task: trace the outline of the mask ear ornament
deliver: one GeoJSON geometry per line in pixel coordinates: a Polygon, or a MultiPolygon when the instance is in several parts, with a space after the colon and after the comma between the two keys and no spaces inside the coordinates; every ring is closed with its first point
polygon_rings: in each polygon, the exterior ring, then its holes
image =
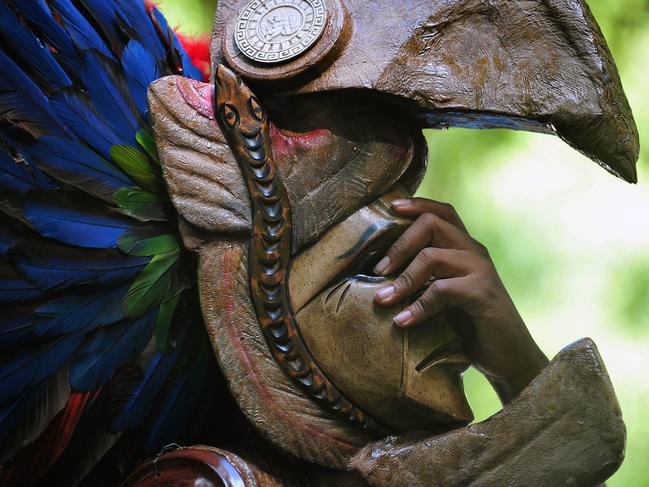
{"type": "Polygon", "coordinates": [[[296,77],[308,71],[316,71],[334,59],[349,29],[349,22],[346,10],[339,0],[253,0],[248,3],[241,2],[238,16],[235,22],[216,26],[217,32],[215,39],[222,39],[221,49],[225,56],[226,63],[245,78],[269,81],[280,80],[296,77]]]}

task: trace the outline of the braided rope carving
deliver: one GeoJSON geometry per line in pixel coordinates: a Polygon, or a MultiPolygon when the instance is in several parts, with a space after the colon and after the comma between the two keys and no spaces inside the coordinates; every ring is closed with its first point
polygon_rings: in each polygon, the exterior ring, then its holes
{"type": "Polygon", "coordinates": [[[288,274],[292,236],[292,212],[286,189],[278,173],[272,154],[268,119],[265,111],[249,89],[235,73],[220,64],[216,73],[215,106],[216,117],[244,176],[252,203],[253,229],[250,246],[250,285],[253,304],[267,343],[277,362],[306,394],[327,410],[362,430],[375,435],[386,435],[387,430],[355,406],[341,394],[319,368],[299,333],[288,298],[288,274]]]}

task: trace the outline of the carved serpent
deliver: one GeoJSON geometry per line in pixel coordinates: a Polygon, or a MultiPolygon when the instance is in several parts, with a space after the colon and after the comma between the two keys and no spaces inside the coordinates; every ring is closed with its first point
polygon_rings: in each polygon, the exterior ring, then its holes
{"type": "Polygon", "coordinates": [[[319,368],[299,333],[288,297],[288,276],[292,237],[292,218],[291,207],[286,188],[277,170],[272,153],[268,118],[265,111],[250,90],[237,75],[223,65],[219,65],[216,72],[214,101],[216,118],[241,169],[251,199],[253,228],[251,237],[249,266],[251,295],[257,316],[267,343],[278,364],[307,395],[333,414],[373,435],[384,436],[389,431],[354,405],[342,395],[319,368]]]}

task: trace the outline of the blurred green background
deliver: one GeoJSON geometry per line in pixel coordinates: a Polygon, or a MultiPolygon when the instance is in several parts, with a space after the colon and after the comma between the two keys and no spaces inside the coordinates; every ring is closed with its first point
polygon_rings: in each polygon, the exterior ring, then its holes
{"type": "MultiPolygon", "coordinates": [[[[430,149],[430,167],[419,194],[454,204],[474,236],[489,248],[503,279],[532,333],[549,358],[574,340],[590,335],[598,344],[618,394],[628,429],[627,458],[621,469],[609,482],[609,486],[649,486],[649,381],[646,376],[649,371],[649,152],[649,0],[588,0],[589,4],[605,35],[615,58],[640,131],[642,150],[639,166],[640,184],[632,186],[613,177],[555,137],[502,130],[480,131],[457,129],[427,132],[430,149]]],[[[211,28],[215,0],[160,0],[162,9],[182,33],[207,33],[211,28]]],[[[466,388],[478,421],[500,409],[497,398],[483,378],[474,370],[466,375],[466,388]]]]}

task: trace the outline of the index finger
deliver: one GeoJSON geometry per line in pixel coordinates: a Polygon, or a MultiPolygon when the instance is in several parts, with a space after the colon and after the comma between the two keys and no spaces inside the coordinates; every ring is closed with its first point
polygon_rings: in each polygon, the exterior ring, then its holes
{"type": "Polygon", "coordinates": [[[374,272],[380,275],[390,274],[404,267],[423,249],[430,246],[439,248],[475,251],[475,241],[463,230],[432,213],[424,213],[417,218],[394,243],[387,252],[385,257],[376,265],[374,272]]]}
{"type": "Polygon", "coordinates": [[[408,216],[417,216],[426,213],[431,213],[436,215],[446,221],[466,232],[466,228],[454,207],[450,204],[437,201],[425,198],[416,197],[407,199],[397,199],[392,202],[392,208],[399,213],[408,216]]]}

